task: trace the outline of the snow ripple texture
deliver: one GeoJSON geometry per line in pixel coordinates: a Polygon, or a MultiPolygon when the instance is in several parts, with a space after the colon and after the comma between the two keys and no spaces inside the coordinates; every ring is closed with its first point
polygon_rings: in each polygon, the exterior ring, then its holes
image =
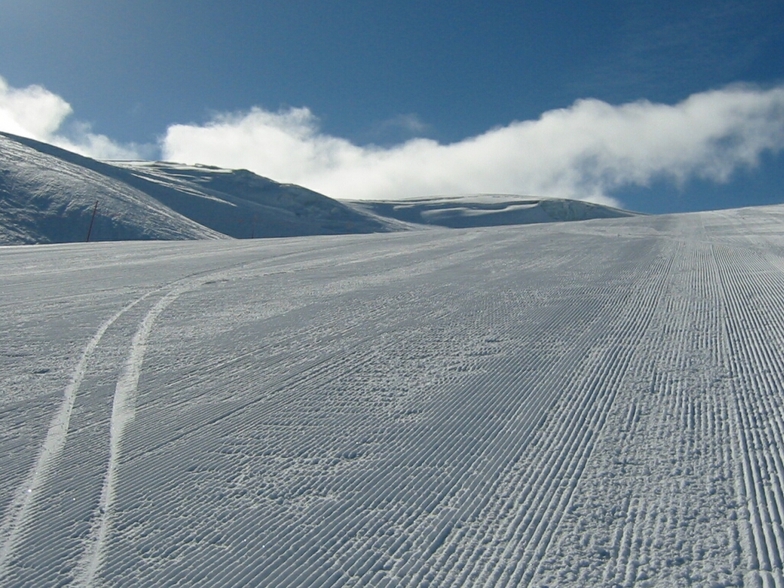
{"type": "Polygon", "coordinates": [[[133,243],[3,248],[0,252],[0,423],[0,472],[0,583],[5,586],[784,586],[784,208],[771,207],[686,215],[631,218],[538,226],[241,242],[133,243]]]}

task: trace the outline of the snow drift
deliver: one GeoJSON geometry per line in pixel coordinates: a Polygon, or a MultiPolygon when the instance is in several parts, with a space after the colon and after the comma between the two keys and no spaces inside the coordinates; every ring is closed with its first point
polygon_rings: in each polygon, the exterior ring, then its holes
{"type": "Polygon", "coordinates": [[[437,197],[410,199],[395,201],[351,201],[350,205],[360,210],[364,210],[386,218],[391,218],[410,223],[455,228],[462,228],[587,220],[601,218],[614,218],[632,216],[631,212],[607,206],[581,201],[562,199],[547,199],[509,195],[470,195],[459,197],[437,197]]]}

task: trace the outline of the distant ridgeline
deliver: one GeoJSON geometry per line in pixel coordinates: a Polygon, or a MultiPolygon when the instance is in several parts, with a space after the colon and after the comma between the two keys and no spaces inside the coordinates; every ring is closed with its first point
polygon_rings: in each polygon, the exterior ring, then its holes
{"type": "Polygon", "coordinates": [[[0,244],[56,243],[90,241],[252,238],[385,232],[435,226],[456,228],[563,221],[628,216],[629,212],[584,202],[489,195],[397,201],[339,201],[296,185],[278,183],[245,170],[228,170],[210,166],[195,166],[158,162],[101,162],[44,143],[0,132],[0,244]]]}

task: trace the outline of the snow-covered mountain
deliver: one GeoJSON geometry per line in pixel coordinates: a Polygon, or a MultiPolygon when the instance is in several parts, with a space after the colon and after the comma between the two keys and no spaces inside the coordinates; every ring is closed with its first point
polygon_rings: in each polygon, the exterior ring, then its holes
{"type": "Polygon", "coordinates": [[[289,239],[104,243],[0,248],[0,586],[23,586],[404,586],[456,587],[469,586],[783,586],[784,578],[784,206],[766,208],[453,231],[444,229],[289,239]]]}
{"type": "Polygon", "coordinates": [[[330,198],[298,186],[278,183],[243,170],[227,170],[211,167],[156,163],[101,162],[32,140],[0,133],[0,244],[85,241],[89,231],[91,240],[182,239],[273,237],[392,231],[394,224],[356,210],[330,198]],[[97,210],[91,231],[92,211],[97,210]]]}
{"type": "Polygon", "coordinates": [[[509,195],[482,194],[456,197],[434,197],[410,199],[395,201],[353,201],[349,203],[354,207],[383,217],[420,225],[430,225],[454,228],[461,228],[573,221],[603,218],[616,218],[635,215],[628,211],[582,201],[559,199],[547,199],[509,195]]]}
{"type": "Polygon", "coordinates": [[[247,171],[157,162],[101,162],[35,141],[0,132],[0,244],[75,242],[90,241],[153,239],[159,240],[273,237],[384,232],[421,228],[427,226],[468,227],[578,220],[622,216],[630,213],[583,202],[524,198],[513,196],[479,196],[419,199],[400,202],[341,202],[296,185],[278,183],[247,171]]]}
{"type": "Polygon", "coordinates": [[[85,241],[90,228],[92,213],[98,203],[91,236],[93,240],[186,239],[220,238],[222,235],[174,211],[142,190],[129,185],[120,169],[40,142],[0,133],[0,244],[85,241]]]}

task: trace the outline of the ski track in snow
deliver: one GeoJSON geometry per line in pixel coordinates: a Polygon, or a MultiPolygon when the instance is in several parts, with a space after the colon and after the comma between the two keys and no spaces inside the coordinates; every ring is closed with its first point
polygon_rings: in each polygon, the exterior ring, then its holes
{"type": "Polygon", "coordinates": [[[50,425],[43,443],[39,450],[36,462],[28,477],[19,489],[5,518],[2,529],[2,547],[0,551],[0,582],[5,578],[8,559],[12,554],[17,541],[27,522],[27,518],[32,502],[38,497],[38,492],[49,474],[53,464],[59,456],[66,441],[71,414],[78,391],[84,377],[88,361],[107,330],[125,313],[148,297],[148,293],[131,302],[103,323],[83,349],[79,360],[64,391],[62,402],[50,425]]]}
{"type": "MultiPolygon", "coordinates": [[[[779,208],[536,227],[236,244],[158,246],[170,256],[147,262],[141,248],[134,277],[156,288],[153,301],[125,300],[85,345],[66,391],[73,389],[66,417],[60,407],[44,443],[60,448],[29,471],[39,477],[34,494],[8,497],[2,561],[7,585],[528,586],[783,586],[784,507],[784,241],[779,208]]],[[[10,265],[36,262],[33,251],[8,258],[10,265]]],[[[32,487],[21,475],[16,487],[32,487]]],[[[13,419],[11,407],[0,418],[13,419]]]]}
{"type": "Polygon", "coordinates": [[[121,445],[126,426],[133,420],[135,413],[136,392],[141,371],[148,337],[158,316],[184,292],[196,285],[186,284],[173,289],[154,305],[144,318],[133,338],[128,358],[116,386],[112,409],[109,446],[110,450],[107,471],[102,490],[95,529],[88,540],[85,560],[76,568],[82,571],[76,578],[76,584],[88,586],[92,584],[95,575],[102,561],[107,537],[110,529],[111,517],[114,510],[115,490],[121,445]]]}

